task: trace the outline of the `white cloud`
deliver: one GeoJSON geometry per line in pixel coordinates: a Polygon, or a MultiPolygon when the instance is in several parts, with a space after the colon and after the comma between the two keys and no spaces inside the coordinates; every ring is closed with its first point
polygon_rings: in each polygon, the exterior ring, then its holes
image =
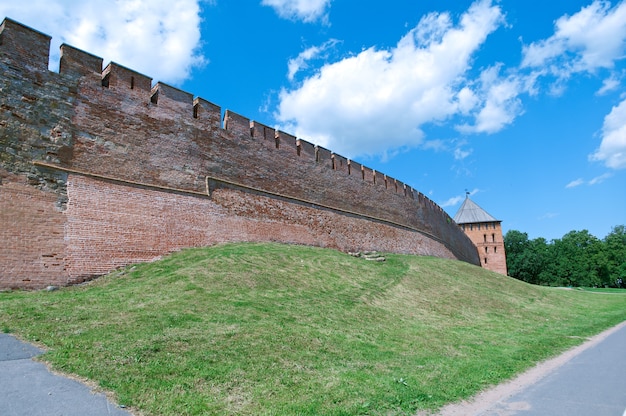
{"type": "Polygon", "coordinates": [[[198,49],[200,44],[200,0],[180,0],[173,2],[166,0],[119,0],[115,2],[104,0],[95,0],[80,2],[69,0],[34,0],[26,2],[12,2],[8,4],[0,4],[0,16],[6,16],[25,24],[52,36],[51,65],[53,69],[58,68],[59,44],[66,43],[103,58],[105,66],[109,61],[113,61],[149,76],[158,81],[166,82],[177,85],[189,77],[192,68],[205,62],[198,49]]]}
{"type": "Polygon", "coordinates": [[[589,157],[593,161],[602,161],[607,167],[615,169],[626,169],[626,99],[617,105],[613,107],[610,113],[605,117],[602,132],[602,140],[598,149],[589,157]]]}
{"type": "Polygon", "coordinates": [[[589,185],[593,186],[594,185],[599,184],[603,182],[607,179],[611,177],[613,175],[610,173],[606,173],[604,174],[603,174],[593,178],[589,181],[589,185]]]}
{"type": "Polygon", "coordinates": [[[472,90],[468,87],[463,87],[457,94],[458,105],[458,109],[461,114],[468,114],[479,104],[480,100],[472,90]]]}
{"type": "Polygon", "coordinates": [[[454,159],[457,160],[462,160],[469,156],[472,152],[472,150],[465,150],[459,147],[454,150],[454,159]]]}
{"type": "Polygon", "coordinates": [[[468,145],[468,144],[467,140],[453,140],[453,143],[455,147],[453,152],[454,158],[454,159],[458,161],[463,160],[469,156],[473,153],[473,149],[469,149],[463,148],[468,145]]]}
{"type": "Polygon", "coordinates": [[[448,151],[449,147],[446,140],[440,139],[434,139],[432,140],[426,140],[422,143],[420,147],[423,149],[428,150],[432,150],[436,152],[443,151],[448,151]]]}
{"type": "Polygon", "coordinates": [[[560,214],[552,212],[548,212],[544,214],[541,216],[537,218],[540,220],[549,220],[558,217],[560,214]]]}
{"type": "Polygon", "coordinates": [[[470,69],[472,56],[486,39],[503,21],[502,11],[488,0],[475,2],[462,16],[459,24],[454,26],[448,13],[427,15],[391,49],[369,48],[335,63],[325,65],[314,75],[304,80],[298,88],[282,91],[276,118],[286,130],[325,146],[346,156],[384,154],[390,149],[418,146],[423,139],[422,125],[443,120],[459,113],[469,113],[477,103],[474,93],[463,86],[465,73],[470,69]]]}
{"type": "MultiPolygon", "coordinates": [[[[462,195],[460,195],[452,197],[442,203],[438,204],[443,208],[446,208],[452,206],[454,206],[460,203],[465,200],[468,195],[467,194],[468,191],[462,195]]],[[[469,192],[469,195],[473,195],[479,192],[480,190],[476,188],[469,192]]]]}
{"type": "Polygon", "coordinates": [[[269,6],[273,8],[280,17],[292,20],[301,20],[305,22],[314,22],[319,20],[323,22],[327,21],[327,16],[326,11],[332,0],[262,0],[261,4],[265,6],[269,6]]]}
{"type": "Polygon", "coordinates": [[[450,198],[442,203],[438,204],[443,208],[446,208],[452,206],[454,206],[462,202],[465,198],[465,196],[456,196],[451,198],[450,198]]]}
{"type": "Polygon", "coordinates": [[[476,106],[480,104],[476,111],[474,125],[463,124],[457,127],[458,130],[465,133],[494,133],[500,130],[512,122],[518,116],[522,113],[522,108],[521,101],[518,97],[524,91],[526,87],[521,77],[517,75],[511,75],[507,77],[502,77],[499,75],[500,65],[496,65],[483,71],[480,77],[480,86],[477,93],[474,95],[476,106]]]}
{"type": "Polygon", "coordinates": [[[334,46],[339,41],[332,39],[319,46],[315,46],[307,48],[296,57],[288,61],[288,79],[292,82],[297,72],[302,70],[308,68],[307,62],[314,59],[318,58],[322,54],[328,49],[334,46]]]}
{"type": "Polygon", "coordinates": [[[564,15],[556,21],[554,35],[544,40],[524,46],[522,67],[542,67],[549,68],[550,72],[560,78],[567,78],[574,72],[592,72],[598,68],[612,68],[616,59],[622,59],[626,46],[626,2],[622,2],[612,9],[609,2],[596,0],[590,5],[581,9],[578,13],[571,16],[564,15]]]}
{"type": "Polygon", "coordinates": [[[602,87],[596,92],[596,95],[603,95],[616,90],[621,86],[621,75],[619,76],[615,74],[611,74],[609,77],[604,79],[602,87]]]}
{"type": "Polygon", "coordinates": [[[585,181],[581,178],[579,178],[570,182],[566,185],[566,188],[573,188],[582,185],[585,181]]]}
{"type": "Polygon", "coordinates": [[[601,183],[613,176],[611,173],[607,173],[600,175],[591,179],[591,180],[587,181],[581,178],[579,178],[571,182],[566,185],[566,188],[572,188],[580,186],[586,184],[590,186],[596,185],[601,183]]]}

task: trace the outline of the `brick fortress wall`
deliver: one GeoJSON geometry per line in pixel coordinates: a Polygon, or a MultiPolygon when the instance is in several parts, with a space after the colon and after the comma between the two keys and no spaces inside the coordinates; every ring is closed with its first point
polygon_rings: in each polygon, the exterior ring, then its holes
{"type": "Polygon", "coordinates": [[[233,241],[274,241],[329,247],[346,251],[375,250],[454,258],[480,265],[475,245],[441,208],[420,193],[401,182],[313,144],[225,110],[222,126],[221,107],[158,81],[153,87],[151,78],[111,62],[103,71],[101,58],[62,44],[59,74],[48,70],[50,37],[6,18],[0,27],[0,239],[0,289],[18,287],[35,288],[83,281],[130,263],[148,261],[181,248],[233,241]]]}

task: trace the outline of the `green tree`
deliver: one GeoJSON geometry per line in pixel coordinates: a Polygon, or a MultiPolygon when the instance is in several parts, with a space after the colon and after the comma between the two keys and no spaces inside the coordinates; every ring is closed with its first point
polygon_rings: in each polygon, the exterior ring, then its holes
{"type": "Polygon", "coordinates": [[[528,234],[515,230],[508,230],[504,237],[504,243],[506,255],[506,260],[508,273],[510,276],[520,280],[524,280],[523,263],[522,257],[528,248],[529,245],[528,234]]]}
{"type": "Polygon", "coordinates": [[[612,231],[605,237],[604,242],[607,259],[610,284],[614,285],[616,283],[617,279],[621,277],[624,282],[626,282],[626,228],[623,224],[613,227],[612,231]]]}
{"type": "Polygon", "coordinates": [[[555,267],[553,273],[559,285],[572,286],[598,286],[603,284],[601,271],[602,265],[602,242],[592,235],[586,229],[581,231],[572,231],[568,233],[560,240],[554,240],[554,261],[555,267]]]}
{"type": "Polygon", "coordinates": [[[511,230],[506,233],[504,240],[507,257],[507,266],[510,276],[534,284],[557,286],[615,286],[617,279],[621,277],[626,287],[626,228],[623,224],[613,228],[610,234],[606,236],[604,240],[600,240],[586,230],[569,232],[560,239],[555,239],[548,243],[544,238],[529,240],[527,234],[516,230],[511,230]]]}
{"type": "Polygon", "coordinates": [[[523,233],[515,230],[510,230],[505,235],[504,240],[507,262],[507,268],[510,276],[530,283],[537,284],[541,283],[539,277],[544,267],[547,257],[547,244],[545,239],[541,238],[529,241],[527,233],[523,233]]]}

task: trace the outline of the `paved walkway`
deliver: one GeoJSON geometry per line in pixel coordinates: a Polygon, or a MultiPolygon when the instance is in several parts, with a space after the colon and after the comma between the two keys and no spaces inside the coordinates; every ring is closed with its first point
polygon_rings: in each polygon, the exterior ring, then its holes
{"type": "Polygon", "coordinates": [[[594,337],[578,347],[574,348],[559,356],[542,363],[511,381],[502,384],[480,394],[470,401],[446,406],[437,415],[444,416],[626,416],[626,321],[594,337]]]}
{"type": "Polygon", "coordinates": [[[86,416],[129,416],[132,415],[109,401],[104,394],[92,392],[89,387],[84,384],[68,378],[51,373],[45,365],[31,359],[44,352],[29,344],[20,341],[8,334],[0,333],[0,415],[7,416],[86,416]]]}
{"type": "Polygon", "coordinates": [[[618,331],[614,331],[600,342],[586,349],[563,365],[550,372],[547,376],[525,388],[495,406],[483,415],[518,415],[547,416],[619,416],[626,415],[626,326],[622,325],[618,331]]]}

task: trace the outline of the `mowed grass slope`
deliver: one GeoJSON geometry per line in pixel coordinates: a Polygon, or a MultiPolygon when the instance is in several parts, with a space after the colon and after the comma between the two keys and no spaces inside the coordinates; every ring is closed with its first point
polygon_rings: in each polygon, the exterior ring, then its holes
{"type": "Polygon", "coordinates": [[[370,262],[328,249],[274,244],[234,244],[182,251],[155,263],[132,266],[82,286],[53,291],[0,293],[0,329],[46,346],[48,353],[43,356],[55,369],[89,379],[114,394],[117,401],[144,415],[236,414],[241,415],[302,415],[410,414],[419,409],[432,409],[470,396],[578,343],[626,319],[626,295],[593,293],[532,286],[462,262],[427,257],[388,255],[385,263],[370,262]]]}

